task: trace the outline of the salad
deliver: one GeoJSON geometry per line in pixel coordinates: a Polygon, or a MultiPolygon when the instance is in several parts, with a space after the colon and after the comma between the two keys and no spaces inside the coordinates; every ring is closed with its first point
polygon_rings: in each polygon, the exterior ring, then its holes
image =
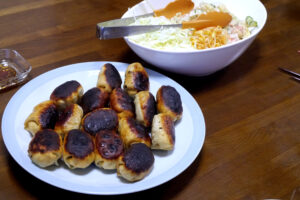
{"type": "Polygon", "coordinates": [[[200,15],[210,12],[220,12],[229,13],[232,17],[232,19],[226,27],[217,26],[213,26],[198,30],[191,28],[187,29],[177,28],[167,28],[156,31],[137,35],[129,36],[129,40],[143,46],[160,50],[171,50],[175,51],[188,50],[198,50],[218,47],[238,41],[248,37],[253,29],[257,27],[257,23],[251,16],[247,16],[245,20],[240,20],[235,16],[222,4],[215,4],[202,2],[198,5],[190,12],[186,14],[177,13],[175,16],[169,19],[163,16],[155,17],[148,17],[136,19],[136,21],[130,25],[153,25],[176,24],[195,19],[200,15]]]}

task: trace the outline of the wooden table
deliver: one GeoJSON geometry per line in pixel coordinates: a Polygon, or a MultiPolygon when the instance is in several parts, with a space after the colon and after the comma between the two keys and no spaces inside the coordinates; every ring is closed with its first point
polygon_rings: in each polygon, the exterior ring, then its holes
{"type": "MultiPolygon", "coordinates": [[[[204,114],[206,123],[206,137],[202,151],[190,167],[177,177],[162,185],[142,192],[117,196],[106,196],[107,199],[143,199],[150,196],[154,199],[260,199],[268,198],[290,199],[293,190],[300,186],[300,83],[290,79],[288,75],[279,72],[278,67],[282,66],[300,72],[300,0],[262,0],[268,11],[268,18],[266,26],[248,50],[235,62],[225,69],[208,77],[196,78],[186,77],[161,71],[143,61],[133,53],[122,39],[99,41],[95,35],[95,23],[120,17],[128,8],[139,2],[139,0],[122,1],[114,0],[50,0],[46,1],[34,0],[1,0],[0,5],[0,48],[8,48],[18,50],[29,62],[33,68],[30,74],[30,79],[50,70],[69,64],[81,62],[106,60],[130,63],[138,61],[148,68],[153,69],[175,80],[188,90],[198,102],[204,114]]],[[[0,148],[0,199],[56,199],[60,198],[77,199],[98,199],[104,197],[92,196],[69,192],[49,185],[33,177],[19,166],[9,154],[1,137],[0,148]]],[[[6,105],[12,96],[22,86],[18,86],[0,93],[0,113],[1,119],[6,105]]]]}

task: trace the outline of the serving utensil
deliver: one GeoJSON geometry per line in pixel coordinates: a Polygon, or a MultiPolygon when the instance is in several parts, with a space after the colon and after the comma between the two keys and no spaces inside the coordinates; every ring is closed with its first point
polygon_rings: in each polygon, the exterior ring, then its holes
{"type": "Polygon", "coordinates": [[[293,71],[289,70],[285,68],[279,67],[279,71],[280,69],[281,71],[286,73],[292,76],[290,77],[297,81],[300,81],[300,74],[293,71]]]}
{"type": "Polygon", "coordinates": [[[155,13],[151,13],[143,15],[132,17],[117,19],[104,22],[97,24],[97,30],[96,34],[99,39],[107,39],[118,38],[133,35],[149,32],[157,31],[158,30],[168,28],[182,28],[184,29],[193,28],[197,30],[212,26],[220,26],[224,27],[228,25],[232,18],[230,14],[222,12],[207,12],[209,13],[199,15],[196,19],[189,21],[184,21],[180,24],[153,25],[129,25],[139,18],[153,16],[155,13]]]}

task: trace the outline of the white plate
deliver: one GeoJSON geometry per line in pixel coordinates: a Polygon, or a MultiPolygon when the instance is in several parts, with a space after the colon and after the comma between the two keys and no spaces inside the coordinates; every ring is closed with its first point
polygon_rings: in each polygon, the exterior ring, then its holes
{"type": "MultiPolygon", "coordinates": [[[[183,115],[182,119],[175,127],[175,136],[176,138],[174,150],[168,152],[154,151],[155,158],[154,167],[150,174],[140,181],[132,183],[129,183],[118,177],[115,170],[111,171],[100,170],[93,165],[86,169],[69,170],[61,161],[60,166],[56,167],[55,166],[45,169],[40,168],[33,164],[27,154],[28,145],[31,139],[30,135],[24,128],[24,121],[31,112],[34,106],[43,101],[48,99],[54,88],[63,83],[70,80],[76,80],[81,83],[85,91],[96,86],[97,78],[100,69],[103,64],[108,62],[88,62],[70,65],[52,70],[37,77],[26,84],[11,98],[4,112],[2,120],[2,133],[5,144],[9,152],[19,165],[23,167],[28,172],[39,179],[54,186],[68,190],[81,193],[105,195],[122,194],[140,191],[151,188],[166,182],[180,174],[192,163],[199,153],[203,145],[205,134],[205,124],[203,115],[197,103],[194,99],[184,88],[174,81],[163,75],[147,69],[150,79],[150,90],[155,97],[158,88],[162,85],[171,85],[180,93],[183,105],[183,115]]],[[[122,78],[128,65],[127,63],[110,62],[118,69],[122,78]]]]}

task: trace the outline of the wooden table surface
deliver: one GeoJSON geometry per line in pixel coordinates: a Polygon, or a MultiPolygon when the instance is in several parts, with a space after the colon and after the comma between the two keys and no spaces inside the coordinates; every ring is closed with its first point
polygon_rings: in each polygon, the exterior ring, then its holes
{"type": "MultiPolygon", "coordinates": [[[[193,78],[169,73],[159,70],[143,61],[133,53],[122,39],[99,41],[95,35],[95,26],[97,22],[118,18],[130,7],[136,4],[139,0],[122,1],[118,0],[50,0],[46,1],[36,0],[0,0],[0,48],[15,49],[25,57],[32,66],[31,79],[47,71],[69,64],[90,61],[116,61],[130,63],[138,61],[148,68],[153,69],[175,80],[190,92],[202,109],[206,124],[206,138],[201,152],[193,163],[181,174],[168,182],[149,190],[125,195],[101,197],[70,192],[47,184],[32,176],[16,163],[7,151],[1,135],[0,148],[0,199],[55,199],[59,198],[78,199],[143,199],[149,196],[153,199],[261,199],[267,198],[289,199],[294,189],[300,186],[300,83],[290,79],[288,75],[280,72],[277,67],[282,66],[300,73],[300,0],[262,0],[268,12],[268,19],[265,27],[247,51],[236,61],[225,69],[207,77],[193,78]]],[[[0,92],[0,113],[1,119],[5,108],[10,99],[21,86],[0,92]]]]}

